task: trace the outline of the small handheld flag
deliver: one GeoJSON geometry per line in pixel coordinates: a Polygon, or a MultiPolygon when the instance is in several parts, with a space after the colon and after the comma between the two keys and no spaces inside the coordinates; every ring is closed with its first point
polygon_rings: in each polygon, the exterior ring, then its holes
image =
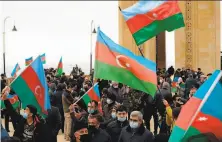
{"type": "Polygon", "coordinates": [[[46,57],[45,53],[41,55],[40,56],[41,60],[43,64],[46,64],[46,57]]]}
{"type": "Polygon", "coordinates": [[[25,59],[25,65],[27,66],[33,62],[33,57],[32,57],[25,59]]]}
{"type": "Polygon", "coordinates": [[[16,77],[17,75],[16,74],[20,69],[20,67],[18,63],[17,63],[14,68],[11,74],[12,77],[16,77]]]}
{"type": "Polygon", "coordinates": [[[57,74],[55,75],[60,76],[61,76],[63,72],[63,68],[62,57],[61,57],[59,62],[57,70],[57,74]]]}

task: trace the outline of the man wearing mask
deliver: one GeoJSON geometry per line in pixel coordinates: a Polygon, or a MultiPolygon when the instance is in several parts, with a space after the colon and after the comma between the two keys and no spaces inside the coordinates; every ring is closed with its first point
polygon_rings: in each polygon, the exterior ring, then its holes
{"type": "Polygon", "coordinates": [[[144,127],[143,122],[143,116],[141,112],[139,111],[133,111],[130,115],[129,126],[126,127],[122,129],[119,139],[119,142],[153,142],[154,140],[152,133],[144,127]]]}
{"type": "Polygon", "coordinates": [[[95,115],[97,116],[89,116],[88,121],[88,135],[90,139],[91,140],[87,142],[111,142],[111,138],[107,132],[101,129],[100,126],[100,120],[102,119],[100,115],[95,115]]]}
{"type": "Polygon", "coordinates": [[[108,124],[107,129],[106,129],[108,134],[111,136],[112,142],[118,142],[120,134],[123,128],[128,125],[127,115],[128,116],[127,110],[125,106],[121,105],[121,106],[117,108],[116,112],[117,120],[114,121],[108,124]]]}
{"type": "Polygon", "coordinates": [[[117,82],[113,81],[112,82],[110,88],[109,87],[108,92],[110,92],[110,93],[115,95],[116,96],[116,100],[118,103],[122,103],[122,96],[121,89],[119,87],[117,82]]]}
{"type": "Polygon", "coordinates": [[[106,100],[107,104],[105,105],[103,109],[104,111],[104,116],[106,121],[110,119],[111,119],[111,113],[112,109],[118,104],[114,101],[116,101],[116,96],[110,93],[107,94],[107,99],[106,100]]]}
{"type": "Polygon", "coordinates": [[[4,101],[6,108],[9,113],[11,117],[15,122],[17,119],[18,123],[13,136],[17,137],[23,142],[48,142],[50,141],[47,127],[46,126],[43,121],[42,121],[38,118],[37,120],[37,110],[35,106],[31,105],[27,105],[27,106],[23,114],[21,115],[19,115],[13,108],[9,100],[5,100],[7,99],[7,92],[11,91],[10,90],[10,88],[8,87],[4,89],[3,88],[2,94],[3,94],[1,99],[4,101]]]}

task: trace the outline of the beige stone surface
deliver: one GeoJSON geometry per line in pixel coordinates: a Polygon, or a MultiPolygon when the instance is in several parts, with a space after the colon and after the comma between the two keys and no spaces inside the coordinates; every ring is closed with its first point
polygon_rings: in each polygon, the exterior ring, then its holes
{"type": "MultiPolygon", "coordinates": [[[[192,1],[191,21],[192,33],[192,48],[191,52],[192,56],[192,69],[196,70],[198,67],[202,68],[203,72],[207,73],[212,72],[216,69],[220,69],[220,2],[218,1],[192,1]]],[[[186,47],[187,43],[186,38],[186,31],[185,27],[175,31],[175,39],[176,67],[185,67],[186,65],[186,57],[187,59],[186,52],[187,52],[186,47]]],[[[180,1],[179,4],[182,11],[184,15],[185,23],[185,24],[189,24],[188,23],[185,16],[186,12],[185,1],[180,1]]]]}

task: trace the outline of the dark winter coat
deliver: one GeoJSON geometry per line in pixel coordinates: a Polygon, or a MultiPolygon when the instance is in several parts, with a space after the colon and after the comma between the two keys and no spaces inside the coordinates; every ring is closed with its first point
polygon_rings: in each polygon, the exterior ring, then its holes
{"type": "Polygon", "coordinates": [[[59,112],[59,109],[57,107],[51,106],[51,108],[52,109],[48,110],[48,116],[46,120],[49,131],[51,133],[52,141],[50,142],[56,142],[57,140],[57,136],[59,131],[61,127],[61,116],[59,112]]]}
{"type": "Polygon", "coordinates": [[[126,127],[128,125],[128,121],[127,120],[123,122],[121,122],[117,120],[114,121],[108,124],[107,129],[106,129],[108,134],[111,136],[112,142],[118,142],[120,134],[122,130],[122,128],[126,127]]]}
{"type": "Polygon", "coordinates": [[[132,130],[130,126],[128,126],[124,128],[123,129],[121,132],[119,139],[119,141],[117,142],[154,142],[154,139],[153,134],[142,125],[141,125],[136,133],[132,132],[132,130]]]}

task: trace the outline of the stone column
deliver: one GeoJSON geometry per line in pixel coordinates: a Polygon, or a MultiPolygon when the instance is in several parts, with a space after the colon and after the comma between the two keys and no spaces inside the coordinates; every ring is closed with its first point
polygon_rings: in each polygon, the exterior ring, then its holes
{"type": "Polygon", "coordinates": [[[189,68],[196,70],[198,67],[202,68],[203,72],[206,74],[220,68],[220,1],[193,1],[189,0],[187,1],[178,1],[182,12],[183,13],[186,26],[185,27],[175,31],[175,40],[176,68],[184,67],[189,68]]]}

